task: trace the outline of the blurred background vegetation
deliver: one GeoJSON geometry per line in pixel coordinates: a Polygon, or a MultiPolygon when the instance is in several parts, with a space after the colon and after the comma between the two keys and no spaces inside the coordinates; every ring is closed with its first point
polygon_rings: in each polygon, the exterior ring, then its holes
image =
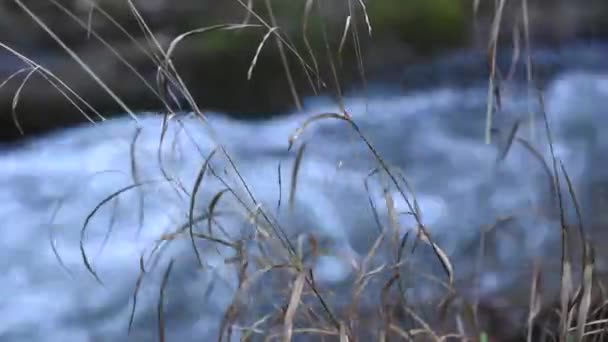
{"type": "MultiPolygon", "coordinates": [[[[323,37],[325,28],[342,90],[358,89],[363,85],[352,33],[346,37],[343,51],[339,50],[347,16],[352,13],[351,24],[358,34],[366,80],[382,81],[392,77],[398,80],[404,67],[427,61],[432,57],[457,49],[486,49],[491,25],[497,4],[494,0],[332,0],[314,2],[306,33],[328,88],[319,90],[332,95],[336,92],[323,37]],[[373,30],[370,38],[361,4],[365,4],[373,30]]],[[[262,50],[251,80],[247,80],[247,72],[258,45],[268,30],[264,28],[248,28],[231,31],[216,31],[187,38],[176,49],[173,60],[192,95],[202,109],[221,111],[240,118],[264,117],[291,110],[297,103],[292,96],[275,39],[269,39],[262,50]]],[[[69,47],[73,49],[126,104],[135,111],[162,110],[162,105],[158,98],[98,40],[87,32],[87,25],[104,39],[154,85],[157,66],[119,29],[98,10],[91,11],[91,0],[55,0],[84,23],[84,27],[49,0],[23,0],[24,4],[43,20],[69,47]]],[[[32,18],[12,0],[0,2],[0,42],[18,51],[55,73],[103,115],[110,116],[124,112],[32,18]]],[[[26,136],[84,122],[85,118],[67,99],[41,76],[33,73],[29,79],[25,70],[5,84],[0,91],[0,137],[5,141],[23,137],[12,118],[16,115],[26,136]],[[14,95],[26,77],[28,82],[19,93],[19,101],[14,111],[14,95]]],[[[165,50],[173,38],[186,31],[215,24],[242,23],[259,24],[258,18],[247,14],[248,3],[265,21],[270,22],[266,0],[162,0],[131,0],[165,50]]],[[[602,39],[608,32],[608,0],[527,0],[531,36],[534,46],[558,45],[575,40],[602,39]]],[[[308,62],[313,63],[304,41],[303,28],[306,0],[269,0],[272,10],[282,31],[308,62]]],[[[146,48],[151,48],[126,0],[95,0],[96,4],[108,14],[146,48]]],[[[506,0],[500,35],[501,44],[512,46],[514,34],[522,36],[522,0],[506,0]]],[[[294,54],[287,52],[288,61],[299,96],[303,97],[315,94],[294,54]]],[[[0,52],[0,78],[4,80],[27,65],[2,48],[0,52]]]]}

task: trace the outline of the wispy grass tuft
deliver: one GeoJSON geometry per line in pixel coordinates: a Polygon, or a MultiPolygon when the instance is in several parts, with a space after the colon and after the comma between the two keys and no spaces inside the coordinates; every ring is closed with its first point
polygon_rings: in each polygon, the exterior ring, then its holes
{"type": "Polygon", "coordinates": [[[86,237],[86,232],[88,225],[97,212],[107,203],[112,200],[116,198],[122,194],[130,190],[137,188],[141,186],[160,182],[158,181],[145,181],[143,182],[129,185],[118,190],[113,193],[105,198],[97,204],[95,208],[88,214],[81,229],[80,234],[80,249],[83,262],[85,266],[91,275],[96,279],[99,284],[103,285],[103,283],[93,268],[90,262],[84,247],[84,241],[86,237]]]}
{"type": "Polygon", "coordinates": [[[34,13],[20,0],[13,0],[16,4],[30,16],[36,23],[39,26],[51,36],[62,48],[66,52],[90,75],[97,84],[101,86],[103,90],[111,96],[116,103],[120,105],[123,110],[134,120],[137,122],[139,121],[134,112],[124,103],[122,99],[113,92],[99,77],[76,53],[63,42],[63,40],[56,35],[41,18],[34,13]]]}

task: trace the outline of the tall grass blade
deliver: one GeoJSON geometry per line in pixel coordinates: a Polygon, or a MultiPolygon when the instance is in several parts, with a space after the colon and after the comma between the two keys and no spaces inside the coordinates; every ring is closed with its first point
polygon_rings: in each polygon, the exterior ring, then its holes
{"type": "Polygon", "coordinates": [[[516,135],[520,125],[520,121],[518,120],[513,126],[510,132],[505,146],[499,155],[498,161],[503,161],[506,157],[512,146],[516,135]]]}
{"type": "MultiPolygon", "coordinates": [[[[591,299],[593,280],[593,275],[595,259],[594,251],[593,247],[589,245],[586,249],[585,262],[583,268],[582,291],[582,296],[580,304],[578,307],[577,328],[576,330],[575,341],[583,341],[583,337],[585,336],[585,330],[587,318],[588,318],[591,305],[591,299]]],[[[589,243],[584,240],[585,245],[589,243]]]]}
{"type": "Polygon", "coordinates": [[[587,253],[586,247],[587,249],[587,237],[585,232],[585,228],[583,222],[582,211],[579,202],[575,193],[573,184],[570,178],[562,161],[560,159],[560,166],[568,187],[569,194],[572,200],[574,205],[578,223],[579,237],[581,241],[582,251],[582,263],[583,267],[586,263],[587,253]]]}
{"type": "Polygon", "coordinates": [[[557,195],[557,203],[559,211],[559,215],[561,232],[561,259],[560,300],[560,341],[566,341],[568,337],[568,330],[570,313],[569,308],[570,298],[573,291],[572,276],[572,267],[570,253],[570,248],[568,240],[569,235],[568,233],[560,181],[557,164],[557,158],[555,154],[552,134],[544,105],[544,99],[542,94],[538,94],[541,106],[541,110],[545,127],[546,135],[548,140],[552,162],[554,188],[557,195]]]}
{"type": "Polygon", "coordinates": [[[324,84],[319,76],[320,73],[317,58],[311,45],[308,36],[308,24],[312,7],[315,0],[306,0],[306,2],[303,17],[302,36],[306,49],[308,52],[312,61],[315,75],[317,81],[316,88],[314,82],[312,88],[316,96],[321,86],[326,87],[326,84],[324,84]]]}
{"type": "Polygon", "coordinates": [[[172,258],[164,274],[161,285],[159,293],[159,299],[157,307],[158,322],[159,336],[159,342],[165,342],[166,340],[165,329],[166,331],[164,316],[164,300],[166,287],[168,283],[170,273],[172,269],[174,262],[172,258]]]}
{"type": "Polygon", "coordinates": [[[362,8],[364,15],[365,21],[368,29],[368,33],[371,38],[372,35],[372,27],[370,19],[368,13],[367,8],[364,2],[364,0],[358,0],[359,3],[362,8]]]}
{"type": "Polygon", "coordinates": [[[21,135],[24,135],[25,133],[18,119],[17,111],[16,111],[20,96],[22,90],[27,82],[34,73],[38,71],[38,67],[34,67],[36,68],[31,69],[29,73],[25,76],[20,85],[17,89],[13,97],[11,109],[11,113],[14,125],[18,130],[21,135]]]}
{"type": "Polygon", "coordinates": [[[533,342],[532,338],[533,336],[534,321],[542,308],[541,287],[540,283],[541,279],[541,273],[539,265],[535,264],[533,273],[530,298],[529,309],[527,320],[527,342],[533,342]]]}
{"type": "Polygon", "coordinates": [[[247,80],[251,80],[253,71],[255,67],[257,64],[258,59],[263,47],[270,36],[270,35],[278,29],[278,27],[273,27],[265,34],[262,40],[258,46],[256,50],[256,52],[250,64],[250,66],[247,73],[247,80]]]}
{"type": "Polygon", "coordinates": [[[223,189],[214,195],[214,196],[210,202],[208,208],[208,232],[212,237],[213,233],[212,224],[215,212],[216,207],[222,197],[226,192],[231,191],[228,189],[223,189]]]}
{"type": "Polygon", "coordinates": [[[128,336],[131,333],[134,321],[138,295],[141,285],[143,281],[143,278],[146,273],[144,262],[144,258],[143,253],[140,257],[139,263],[140,267],[140,272],[136,281],[136,282],[132,297],[132,304],[129,318],[128,329],[128,336]]]}
{"type": "Polygon", "coordinates": [[[498,36],[500,31],[501,19],[502,21],[504,7],[506,0],[498,0],[498,8],[497,8],[494,16],[494,20],[492,24],[489,50],[490,70],[487,104],[486,115],[486,121],[485,140],[486,144],[491,144],[491,134],[493,118],[494,99],[493,94],[495,90],[496,62],[496,53],[498,41],[498,36]]]}
{"type": "MultiPolygon", "coordinates": [[[[135,133],[130,146],[131,168],[131,173],[133,181],[136,184],[140,182],[139,177],[139,172],[137,163],[136,152],[136,144],[142,130],[142,127],[136,127],[135,133]]],[[[144,205],[145,207],[144,198],[144,194],[140,189],[139,193],[138,220],[137,237],[143,228],[144,222],[144,205]]]]}
{"type": "Polygon", "coordinates": [[[338,51],[338,55],[342,57],[342,53],[347,36],[350,28],[351,20],[352,17],[350,15],[348,16],[347,17],[345,23],[341,40],[339,46],[338,51]]]}
{"type": "MultiPolygon", "coordinates": [[[[287,79],[290,90],[291,91],[293,100],[297,109],[302,111],[302,107],[299,96],[297,92],[291,69],[290,69],[286,54],[285,53],[282,41],[278,38],[275,38],[281,60],[287,79]]],[[[265,4],[273,27],[277,27],[276,17],[274,15],[270,0],[265,0],[265,4]]]]}
{"type": "Polygon", "coordinates": [[[277,216],[279,213],[281,208],[282,202],[282,174],[281,170],[282,166],[281,162],[278,163],[277,172],[278,191],[277,210],[277,216]]]}
{"type": "Polygon", "coordinates": [[[107,94],[111,96],[114,101],[135,121],[139,124],[139,120],[132,110],[109,88],[75,52],[66,45],[64,41],[55,34],[44,22],[41,18],[34,13],[24,4],[22,0],[12,0],[22,9],[52,38],[61,46],[63,50],[69,54],[81,67],[85,71],[86,71],[89,75],[107,94]]]}
{"type": "Polygon", "coordinates": [[[90,122],[94,124],[96,123],[70,96],[74,96],[79,102],[83,104],[97,116],[102,121],[106,119],[94,108],[80,96],[68,85],[53,73],[27,57],[3,43],[0,41],[0,46],[14,55],[22,61],[30,66],[30,68],[37,68],[41,71],[39,74],[57,90],[62,94],[67,101],[71,104],[90,122]]]}
{"type": "Polygon", "coordinates": [[[557,199],[557,195],[556,190],[554,184],[554,179],[553,174],[550,167],[548,163],[540,152],[528,141],[522,138],[515,138],[515,140],[521,144],[528,152],[540,162],[543,169],[547,176],[549,183],[549,190],[552,196],[552,199],[555,200],[557,199]]]}
{"type": "Polygon", "coordinates": [[[303,143],[298,150],[292,172],[289,200],[289,207],[292,211],[294,207],[298,175],[302,160],[306,147],[306,143],[303,143]]]}
{"type": "Polygon", "coordinates": [[[298,306],[299,306],[306,277],[306,273],[303,271],[298,274],[298,276],[294,282],[292,291],[287,309],[284,316],[284,325],[283,329],[284,333],[282,340],[284,342],[290,341],[293,333],[293,323],[298,306]]]}
{"type": "Polygon", "coordinates": [[[212,158],[215,154],[217,150],[214,149],[205,160],[196,178],[192,193],[191,198],[189,209],[189,232],[191,240],[192,247],[195,253],[198,262],[200,267],[203,267],[200,254],[196,245],[194,237],[194,213],[196,198],[198,192],[201,184],[203,180],[205,173],[212,158]]]}
{"type": "Polygon", "coordinates": [[[160,181],[147,181],[136,184],[132,184],[128,186],[122,188],[108,196],[98,203],[94,209],[88,214],[82,227],[80,233],[80,239],[79,243],[80,247],[81,255],[85,266],[91,275],[96,279],[99,284],[103,285],[101,280],[96,273],[91,265],[86,253],[84,246],[84,241],[86,234],[86,230],[90,221],[101,208],[107,203],[118,196],[132,189],[145,185],[154,183],[158,183],[160,181]]]}

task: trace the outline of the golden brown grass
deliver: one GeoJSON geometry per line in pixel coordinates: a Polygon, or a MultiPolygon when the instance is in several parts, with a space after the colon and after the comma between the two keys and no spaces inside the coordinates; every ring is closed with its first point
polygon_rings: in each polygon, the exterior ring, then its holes
{"type": "MultiPolygon", "coordinates": [[[[493,299],[465,298],[456,286],[457,275],[449,258],[426,229],[413,189],[403,175],[390,167],[349,114],[342,103],[338,70],[340,62],[333,59],[345,53],[345,39],[352,38],[362,83],[366,82],[363,57],[356,21],[362,15],[369,37],[372,33],[374,18],[368,17],[364,0],[348,0],[349,16],[345,19],[340,44],[332,48],[323,30],[325,52],[314,51],[307,38],[308,20],[313,10],[320,10],[321,1],[307,0],[301,21],[306,51],[301,53],[277,24],[271,0],[264,0],[267,16],[254,11],[251,1],[236,0],[244,9],[246,16],[242,23],[218,25],[196,29],[179,35],[164,49],[130,0],[126,0],[150,46],[144,47],[125,30],[121,30],[157,67],[157,87],[148,82],[84,21],[73,15],[57,1],[48,0],[63,10],[140,77],[143,86],[151,88],[165,106],[164,127],[171,121],[180,122],[180,117],[172,107],[177,90],[216,143],[216,149],[206,156],[191,191],[163,168],[164,180],[140,180],[133,150],[139,133],[134,136],[131,146],[133,184],[118,190],[98,204],[89,214],[82,227],[80,248],[83,262],[93,277],[103,284],[90,262],[84,239],[88,222],[101,207],[117,199],[126,191],[135,190],[151,182],[168,182],[185,201],[188,221],[170,233],[160,236],[149,254],[140,258],[140,274],[134,287],[129,330],[132,326],[138,293],[154,255],[173,240],[189,237],[199,268],[203,266],[198,241],[231,249],[235,255],[225,266],[233,267],[238,276],[238,289],[221,322],[219,340],[229,340],[237,328],[244,340],[299,340],[302,336],[314,340],[365,341],[413,340],[418,341],[496,341],[506,339],[499,331],[491,331],[482,321],[493,320],[497,309],[485,304],[493,299]],[[269,38],[274,37],[296,107],[300,107],[300,98],[292,79],[293,66],[288,63],[288,56],[296,59],[315,93],[330,87],[319,73],[318,56],[325,55],[331,67],[334,88],[342,113],[323,113],[310,117],[287,139],[290,150],[299,144],[307,127],[321,120],[342,120],[363,143],[378,165],[365,180],[366,189],[373,175],[385,179],[385,204],[390,218],[386,228],[379,218],[376,206],[370,198],[370,204],[377,223],[378,236],[363,260],[348,260],[357,271],[348,290],[340,294],[350,298],[347,305],[334,304],[332,292],[316,284],[310,264],[321,255],[320,242],[312,235],[294,242],[271,212],[260,204],[229,153],[186,87],[172,61],[173,52],[184,39],[217,30],[261,29],[265,30],[244,80],[252,78],[262,49],[269,48],[269,38]],[[276,311],[250,318],[247,297],[255,283],[274,279],[289,286],[275,287],[276,311]],[[255,260],[249,258],[245,240],[231,240],[216,219],[225,215],[242,215],[243,219],[254,223],[253,241],[263,253],[255,260]],[[421,303],[407,294],[406,284],[414,273],[442,289],[446,295],[435,303],[421,303]],[[422,268],[410,265],[410,256],[421,243],[429,247],[444,270],[444,274],[426,274],[422,268]],[[393,197],[389,188],[394,188],[408,206],[408,213],[416,220],[418,236],[398,235],[399,225],[393,197]],[[197,211],[196,199],[206,177],[217,179],[225,187],[215,194],[203,214],[197,211]],[[237,185],[232,185],[212,167],[211,158],[224,160],[236,177],[237,185]],[[223,212],[215,209],[220,201],[232,201],[239,211],[223,212]],[[391,259],[378,263],[376,257],[382,249],[390,251],[391,259]],[[206,222],[206,231],[201,227],[206,222]]],[[[519,325],[512,326],[512,337],[520,340],[599,341],[605,336],[607,296],[602,284],[594,275],[594,251],[587,238],[573,185],[562,162],[554,155],[550,121],[543,109],[542,114],[551,153],[551,162],[547,161],[528,140],[516,137],[518,125],[514,127],[499,161],[505,157],[514,142],[523,144],[544,166],[561,220],[562,246],[559,305],[543,303],[540,267],[535,268],[530,281],[527,313],[519,325]],[[563,181],[567,184],[568,195],[575,204],[578,216],[577,231],[565,224],[563,181]],[[572,246],[573,234],[577,234],[582,246],[582,257],[576,263],[572,246]],[[582,268],[580,279],[575,279],[575,267],[582,268]]],[[[495,60],[505,0],[498,0],[488,48],[489,72],[487,119],[485,142],[489,144],[493,113],[500,110],[500,75],[495,60]]],[[[22,59],[29,67],[14,74],[28,73],[15,95],[13,110],[15,125],[20,129],[17,110],[19,94],[31,74],[39,73],[58,89],[74,106],[95,111],[66,84],[32,60],[0,42],[0,46],[22,59]]],[[[34,13],[20,0],[12,0],[22,9],[70,55],[79,67],[83,69],[137,122],[137,115],[34,13]]],[[[159,341],[165,341],[164,296],[174,263],[173,259],[164,273],[157,306],[159,341]]],[[[298,174],[305,152],[306,142],[302,142],[298,149],[290,183],[289,207],[293,208],[298,189],[298,174]]],[[[527,2],[523,0],[521,8],[525,37],[524,47],[531,95],[534,91],[528,29],[527,2]]],[[[112,19],[92,0],[90,9],[112,19]]],[[[160,150],[164,143],[165,128],[159,142],[159,162],[163,165],[160,150]]],[[[482,238],[480,260],[485,257],[482,238]]],[[[143,212],[139,212],[140,222],[144,222],[143,212]]],[[[514,59],[519,58],[519,44],[514,59]]],[[[540,91],[536,97],[543,104],[540,91]]],[[[280,196],[276,207],[282,207],[280,196]]],[[[59,262],[64,265],[54,247],[59,262]]],[[[475,1],[475,12],[480,2],[475,1]]]]}

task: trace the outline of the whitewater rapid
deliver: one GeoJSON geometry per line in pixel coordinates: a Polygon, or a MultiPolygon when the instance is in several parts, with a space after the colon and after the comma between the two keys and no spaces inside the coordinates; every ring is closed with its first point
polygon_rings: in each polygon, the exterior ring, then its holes
{"type": "MultiPolygon", "coordinates": [[[[0,338],[4,341],[148,341],[157,340],[157,307],[161,277],[171,259],[175,260],[166,291],[165,313],[168,341],[193,341],[217,335],[220,320],[237,286],[234,267],[224,265],[224,259],[235,256],[225,247],[220,255],[211,243],[200,244],[205,270],[199,270],[189,239],[174,240],[162,253],[156,266],[147,274],[139,293],[131,339],[126,336],[135,283],[139,274],[139,257],[162,235],[188,222],[189,200],[164,181],[157,157],[162,116],[142,112],[137,123],[126,117],[65,130],[0,152],[0,220],[3,231],[0,252],[0,288],[4,294],[0,304],[0,338]],[[102,207],[88,223],[84,246],[103,286],[84,267],[79,245],[81,230],[89,213],[108,195],[134,182],[133,165],[137,180],[154,182],[126,192],[102,207]],[[135,164],[131,158],[131,147],[137,128],[141,129],[134,145],[135,164]],[[53,246],[64,263],[63,267],[53,252],[53,246]]],[[[504,161],[496,162],[517,119],[523,119],[516,136],[529,140],[548,158],[542,121],[535,121],[536,137],[531,137],[528,111],[539,107],[527,101],[525,85],[516,84],[505,91],[502,112],[495,114],[494,144],[484,144],[486,89],[482,86],[437,88],[404,93],[398,91],[346,98],[345,104],[354,121],[391,166],[400,171],[414,187],[424,221],[438,245],[451,257],[457,281],[466,281],[474,275],[481,228],[495,223],[497,219],[514,215],[518,219],[510,221],[490,248],[480,291],[488,294],[513,284],[536,256],[555,255],[559,236],[555,217],[539,214],[548,204],[548,182],[542,164],[520,144],[514,143],[504,161]]],[[[339,254],[322,257],[314,270],[322,286],[338,286],[354,274],[348,259],[361,260],[379,235],[363,181],[376,164],[367,149],[347,123],[332,118],[310,124],[292,151],[287,150],[289,136],[311,115],[339,110],[328,98],[309,99],[303,111],[265,121],[241,122],[217,113],[206,113],[209,124],[234,160],[259,203],[281,222],[295,242],[298,233],[312,232],[339,254]],[[294,213],[288,213],[289,183],[298,145],[306,140],[307,145],[300,165],[294,213]],[[282,185],[277,181],[280,162],[282,185]],[[277,214],[278,197],[284,202],[277,214]]],[[[586,212],[592,214],[588,190],[606,178],[603,152],[608,148],[608,139],[601,134],[607,124],[608,74],[595,71],[563,71],[549,83],[545,92],[546,109],[553,129],[556,150],[576,185],[586,212]]],[[[171,121],[161,155],[167,172],[191,192],[199,170],[217,143],[198,118],[185,114],[179,116],[183,126],[171,121]]],[[[200,214],[223,185],[208,172],[202,182],[195,211],[200,214]]],[[[252,223],[233,214],[221,223],[232,238],[253,233],[252,223]]],[[[219,152],[209,164],[246,198],[246,192],[219,152]]],[[[371,181],[371,197],[380,211],[383,224],[387,223],[385,199],[378,181],[371,181]]],[[[438,262],[427,255],[418,261],[442,277],[438,262]]],[[[413,230],[412,217],[401,215],[400,235],[413,230]]],[[[398,212],[408,210],[392,188],[398,212]]],[[[259,293],[258,304],[267,306],[272,297],[259,293]]]]}

